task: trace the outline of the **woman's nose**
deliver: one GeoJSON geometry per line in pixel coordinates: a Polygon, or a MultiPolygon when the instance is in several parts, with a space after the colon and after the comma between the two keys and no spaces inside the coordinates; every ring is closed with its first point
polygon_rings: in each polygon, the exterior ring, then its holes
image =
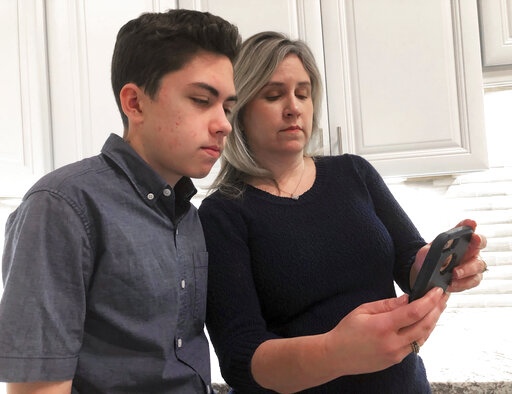
{"type": "Polygon", "coordinates": [[[287,102],[287,104],[284,109],[284,113],[285,117],[289,117],[296,116],[300,115],[300,105],[296,97],[291,97],[287,102]]]}

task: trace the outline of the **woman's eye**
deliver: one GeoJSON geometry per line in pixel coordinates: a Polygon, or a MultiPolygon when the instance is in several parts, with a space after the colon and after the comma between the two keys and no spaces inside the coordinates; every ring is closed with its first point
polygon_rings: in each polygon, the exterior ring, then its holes
{"type": "Polygon", "coordinates": [[[203,105],[208,105],[209,103],[208,99],[204,98],[192,97],[192,101],[198,104],[203,105]]]}
{"type": "Polygon", "coordinates": [[[281,96],[277,95],[273,95],[271,96],[266,96],[266,99],[269,101],[275,101],[281,96]]]}
{"type": "Polygon", "coordinates": [[[296,97],[302,100],[305,100],[309,98],[310,96],[308,92],[306,91],[299,91],[297,92],[296,93],[296,97]]]}
{"type": "Polygon", "coordinates": [[[226,115],[231,115],[232,111],[231,108],[224,108],[224,111],[226,115]]]}

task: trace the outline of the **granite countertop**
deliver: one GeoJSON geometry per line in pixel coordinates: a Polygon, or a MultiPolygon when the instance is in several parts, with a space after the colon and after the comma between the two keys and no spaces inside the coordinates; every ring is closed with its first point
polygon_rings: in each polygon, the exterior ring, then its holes
{"type": "MultiPolygon", "coordinates": [[[[429,339],[420,350],[420,355],[424,361],[433,393],[476,394],[484,393],[503,394],[512,393],[512,308],[452,308],[448,307],[443,314],[429,339]]],[[[212,366],[212,376],[214,383],[214,389],[220,394],[228,393],[228,388],[224,383],[216,365],[212,366]]],[[[217,360],[212,360],[213,365],[217,360]]]]}

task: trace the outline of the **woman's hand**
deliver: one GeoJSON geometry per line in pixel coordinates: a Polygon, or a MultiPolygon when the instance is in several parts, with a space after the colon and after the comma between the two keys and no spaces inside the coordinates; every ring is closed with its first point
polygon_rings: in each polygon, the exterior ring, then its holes
{"type": "MultiPolygon", "coordinates": [[[[450,292],[458,292],[478,286],[483,278],[483,274],[487,269],[487,265],[481,257],[480,254],[480,250],[485,248],[487,244],[487,240],[485,236],[473,233],[471,239],[469,246],[460,265],[454,269],[451,285],[446,290],[450,292]]],[[[463,226],[471,226],[475,232],[476,224],[473,220],[466,219],[459,223],[456,227],[463,226]]]]}
{"type": "Polygon", "coordinates": [[[382,370],[400,362],[412,351],[411,343],[415,341],[419,346],[423,345],[433,330],[440,316],[446,307],[448,297],[441,288],[434,288],[423,297],[409,304],[407,294],[397,298],[382,300],[361,305],[349,314],[332,330],[325,337],[325,354],[328,361],[334,368],[338,368],[341,374],[356,374],[373,372],[382,370]]]}
{"type": "Polygon", "coordinates": [[[397,298],[386,299],[364,304],[355,309],[343,318],[336,327],[324,334],[266,340],[256,350],[251,361],[251,370],[254,380],[263,387],[284,393],[292,393],[323,384],[341,376],[375,372],[389,367],[400,362],[413,351],[412,343],[416,342],[419,346],[423,345],[433,330],[440,316],[446,307],[448,295],[443,293],[442,288],[434,288],[423,297],[409,304],[407,295],[397,298]]]}
{"type": "MultiPolygon", "coordinates": [[[[487,266],[484,261],[480,256],[480,250],[485,248],[487,243],[486,237],[480,234],[472,233],[471,240],[469,246],[459,266],[454,269],[451,285],[447,289],[448,292],[458,292],[478,286],[483,278],[483,272],[487,271],[487,266]]],[[[417,254],[415,261],[412,267],[410,280],[412,288],[418,274],[424,261],[431,244],[431,242],[420,249],[417,254]]],[[[471,227],[475,232],[476,226],[476,222],[470,219],[466,219],[458,223],[456,227],[467,226],[471,227]]]]}

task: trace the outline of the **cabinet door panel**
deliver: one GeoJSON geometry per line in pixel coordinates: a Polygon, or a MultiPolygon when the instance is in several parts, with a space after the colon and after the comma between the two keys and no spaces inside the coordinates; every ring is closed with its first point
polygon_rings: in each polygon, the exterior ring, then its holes
{"type": "MultiPolygon", "coordinates": [[[[243,38],[247,38],[253,34],[265,30],[273,30],[285,33],[295,38],[298,38],[297,9],[297,1],[253,0],[236,1],[232,0],[203,0],[201,3],[201,10],[210,12],[220,16],[231,22],[236,24],[243,38]]],[[[180,1],[180,7],[184,2],[180,1]]]]}
{"type": "Polygon", "coordinates": [[[482,41],[482,57],[484,66],[512,66],[512,0],[478,0],[481,27],[482,41]]]}
{"type": "Polygon", "coordinates": [[[333,153],[350,152],[364,156],[372,162],[383,175],[418,176],[481,169],[487,166],[483,115],[482,84],[476,2],[453,0],[412,1],[390,0],[379,1],[361,0],[326,0],[321,3],[324,33],[332,148],[333,153]]]}

